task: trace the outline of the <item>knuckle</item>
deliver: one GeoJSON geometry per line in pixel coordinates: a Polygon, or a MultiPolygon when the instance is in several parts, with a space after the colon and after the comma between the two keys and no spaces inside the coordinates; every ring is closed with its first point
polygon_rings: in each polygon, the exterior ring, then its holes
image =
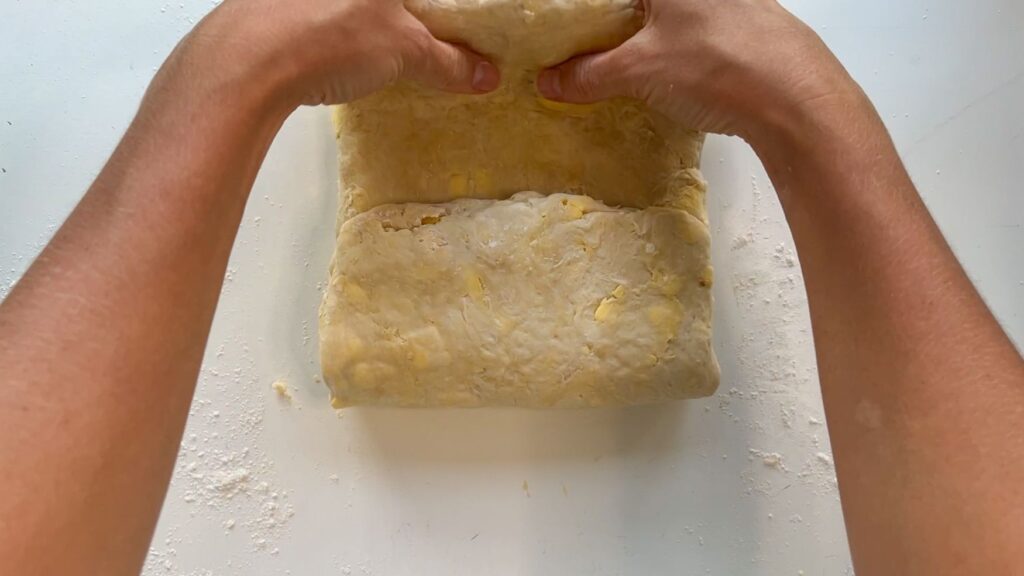
{"type": "Polygon", "coordinates": [[[452,88],[458,84],[461,77],[461,70],[459,58],[459,54],[456,50],[439,45],[435,45],[433,52],[433,64],[430,68],[431,72],[435,75],[434,82],[438,84],[441,88],[448,89],[452,88]]]}
{"type": "Polygon", "coordinates": [[[657,66],[664,58],[657,57],[656,50],[652,45],[650,37],[646,36],[636,38],[623,45],[611,55],[610,67],[614,70],[619,92],[624,96],[641,100],[647,100],[650,95],[650,88],[653,78],[666,76],[658,73],[657,66]]]}
{"type": "Polygon", "coordinates": [[[584,60],[579,62],[574,66],[570,67],[569,72],[568,83],[574,90],[578,96],[586,98],[595,95],[597,90],[599,81],[593,64],[591,60],[584,60]]]}
{"type": "Polygon", "coordinates": [[[430,59],[432,50],[432,39],[427,31],[409,27],[402,36],[406,38],[405,56],[416,61],[422,61],[430,59]]]}
{"type": "Polygon", "coordinates": [[[407,75],[416,79],[420,79],[425,76],[434,76],[438,74],[437,58],[434,52],[434,47],[428,34],[417,31],[411,31],[406,35],[405,46],[401,49],[402,76],[407,75]]]}

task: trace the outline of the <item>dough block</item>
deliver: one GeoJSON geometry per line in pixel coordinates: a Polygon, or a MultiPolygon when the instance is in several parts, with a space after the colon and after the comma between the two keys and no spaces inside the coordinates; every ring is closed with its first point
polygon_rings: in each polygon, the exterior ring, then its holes
{"type": "Polygon", "coordinates": [[[634,0],[407,0],[406,5],[439,38],[468,45],[492,58],[502,71],[502,86],[491,95],[448,95],[404,82],[335,110],[342,183],[337,248],[320,316],[321,363],[335,405],[576,407],[638,404],[711,395],[718,385],[718,367],[711,345],[711,274],[704,181],[698,169],[703,135],[679,127],[635,101],[621,99],[583,106],[546,101],[535,89],[537,71],[579,53],[612,48],[630,37],[643,23],[634,0]]]}
{"type": "Polygon", "coordinates": [[[711,348],[709,238],[707,226],[684,211],[662,208],[640,210],[611,208],[586,196],[522,193],[502,201],[465,199],[443,204],[383,205],[355,217],[342,226],[334,272],[321,323],[324,374],[333,387],[334,405],[579,407],[638,404],[708,395],[714,391],[718,374],[711,348]]]}

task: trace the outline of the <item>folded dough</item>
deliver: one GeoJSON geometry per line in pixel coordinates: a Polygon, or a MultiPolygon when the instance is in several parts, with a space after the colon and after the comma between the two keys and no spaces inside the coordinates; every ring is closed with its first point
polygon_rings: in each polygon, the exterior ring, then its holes
{"type": "Polygon", "coordinates": [[[718,367],[710,343],[711,281],[704,182],[698,169],[702,135],[679,128],[637,102],[622,99],[582,107],[551,102],[540,98],[533,83],[538,70],[580,52],[611,48],[634,33],[642,21],[631,0],[409,0],[406,5],[440,38],[462,42],[495,59],[503,73],[503,87],[486,97],[444,94],[403,83],[336,110],[343,187],[337,249],[320,318],[321,363],[335,406],[368,405],[421,406],[578,406],[625,405],[710,395],[718,385],[718,367]]]}

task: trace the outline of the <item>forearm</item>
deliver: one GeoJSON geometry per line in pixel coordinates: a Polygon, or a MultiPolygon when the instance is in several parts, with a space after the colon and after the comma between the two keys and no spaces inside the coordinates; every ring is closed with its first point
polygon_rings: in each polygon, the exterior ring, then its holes
{"type": "Polygon", "coordinates": [[[140,567],[171,472],[225,268],[250,187],[271,140],[288,113],[299,104],[336,104],[364,96],[401,79],[469,95],[496,89],[501,78],[496,68],[477,53],[436,39],[398,0],[225,0],[189,34],[161,70],[121,145],[78,207],[0,308],[0,374],[6,385],[0,418],[12,432],[0,437],[0,470],[10,471],[0,492],[0,574],[135,574],[140,567]]]}
{"type": "Polygon", "coordinates": [[[548,98],[581,104],[614,97],[635,97],[680,124],[702,131],[738,135],[748,140],[760,154],[780,196],[796,242],[806,280],[824,398],[855,566],[860,574],[1009,573],[1020,560],[1016,543],[1024,537],[1024,447],[1017,430],[1024,415],[1024,377],[1021,359],[962,272],[912,185],[878,116],[849,75],[817,35],[774,0],[644,0],[645,28],[620,46],[608,51],[574,57],[539,74],[538,89],[548,98]]]}
{"type": "Polygon", "coordinates": [[[850,538],[858,569],[870,573],[979,573],[984,567],[995,573],[1008,570],[1024,528],[1024,501],[1017,489],[1024,481],[1024,446],[1010,435],[1024,416],[1024,374],[1019,356],[969,282],[922,203],[876,113],[859,93],[829,103],[776,141],[757,145],[778,191],[794,235],[806,280],[823,392],[850,538]]]}
{"type": "Polygon", "coordinates": [[[78,207],[0,309],[0,361],[7,387],[0,413],[8,431],[0,440],[0,469],[10,471],[0,503],[0,573],[137,574],[172,469],[225,268],[251,183],[284,114],[267,114],[268,104],[259,94],[245,91],[240,78],[208,78],[177,54],[158,76],[124,139],[78,207]],[[59,541],[60,554],[45,551],[59,541]]]}

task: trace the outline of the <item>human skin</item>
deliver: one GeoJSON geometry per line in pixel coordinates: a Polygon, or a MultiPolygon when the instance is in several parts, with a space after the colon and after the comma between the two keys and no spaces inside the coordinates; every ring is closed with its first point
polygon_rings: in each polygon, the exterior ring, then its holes
{"type": "MultiPolygon", "coordinates": [[[[287,115],[302,104],[340,103],[362,97],[402,78],[447,90],[474,93],[496,88],[499,72],[476,53],[435,40],[396,0],[226,0],[180,44],[156,77],[123,141],[73,214],[0,307],[0,373],[5,389],[0,415],[7,431],[0,439],[0,574],[137,574],[141,568],[172,470],[227,261],[251,186],[268,147],[287,115]]],[[[640,98],[684,125],[744,137],[762,158],[779,193],[797,244],[808,290],[823,392],[854,561],[860,574],[1011,573],[1021,559],[1014,545],[1024,537],[1024,439],[1015,431],[1024,413],[1024,365],[962,272],[921,202],[871,104],[817,37],[772,0],[652,0],[644,5],[646,27],[618,49],[575,59],[538,77],[538,88],[550,98],[582,103],[617,96],[640,98]]]]}
{"type": "Polygon", "coordinates": [[[647,0],[644,29],[622,45],[605,53],[580,56],[540,74],[538,89],[551,99],[582,103],[613,97],[635,97],[679,122],[701,130],[742,136],[758,154],[775,186],[793,234],[806,283],[824,403],[852,556],[857,574],[1011,574],[1024,565],[1024,444],[1024,362],[967,278],[923,204],[872,104],[815,33],[772,0],[647,0]]]}
{"type": "Polygon", "coordinates": [[[4,392],[0,405],[0,470],[4,471],[0,496],[0,575],[128,575],[140,572],[173,468],[228,259],[250,188],[270,143],[287,116],[301,104],[337,103],[364,96],[402,77],[453,92],[482,92],[498,86],[498,71],[476,53],[435,40],[396,0],[226,0],[175,49],[155,78],[122,142],[76,209],[0,307],[0,377],[4,392]]]}

